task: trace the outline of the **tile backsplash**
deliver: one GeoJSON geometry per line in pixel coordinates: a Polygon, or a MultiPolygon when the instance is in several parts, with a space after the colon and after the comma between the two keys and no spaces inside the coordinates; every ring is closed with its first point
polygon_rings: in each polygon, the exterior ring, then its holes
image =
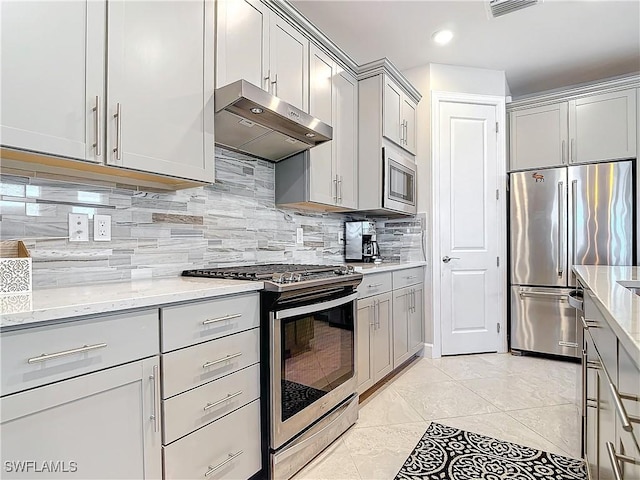
{"type": "MultiPolygon", "coordinates": [[[[178,275],[183,269],[256,263],[340,263],[344,261],[343,247],[337,239],[345,220],[359,217],[349,214],[310,212],[277,208],[274,202],[274,164],[232,152],[216,149],[216,184],[166,193],[137,191],[110,185],[100,186],[66,182],[57,179],[33,178],[2,174],[0,180],[0,239],[23,239],[33,257],[33,287],[38,288],[178,275]],[[88,213],[90,218],[90,239],[92,239],[92,218],[95,213],[112,216],[112,242],[68,242],[68,213],[88,213]],[[303,227],[304,244],[296,244],[296,230],[303,227]]],[[[376,220],[382,257],[390,261],[423,260],[422,244],[424,217],[376,220]]]]}

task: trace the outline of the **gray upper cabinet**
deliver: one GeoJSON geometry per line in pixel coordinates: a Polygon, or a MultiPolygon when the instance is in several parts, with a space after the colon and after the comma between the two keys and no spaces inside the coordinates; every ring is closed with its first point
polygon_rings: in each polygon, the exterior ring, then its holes
{"type": "Polygon", "coordinates": [[[96,144],[102,135],[100,113],[104,111],[104,95],[105,83],[104,66],[106,1],[88,1],[68,2],[38,2],[4,1],[0,4],[2,59],[0,78],[1,89],[0,136],[2,145],[21,149],[97,162],[103,162],[104,145],[96,144]]]}
{"type": "Polygon", "coordinates": [[[268,72],[269,36],[269,10],[260,0],[237,0],[233,1],[216,1],[217,15],[217,35],[216,86],[221,87],[239,80],[243,79],[268,91],[270,87],[268,72]]]}
{"type": "Polygon", "coordinates": [[[577,163],[631,158],[636,156],[636,137],[637,133],[636,116],[636,93],[635,89],[599,94],[569,101],[570,163],[577,163]]]}
{"type": "Polygon", "coordinates": [[[568,129],[567,118],[568,106],[567,101],[550,105],[511,112],[510,117],[510,170],[559,166],[567,163],[568,151],[568,129]]]}
{"type": "Polygon", "coordinates": [[[36,461],[41,469],[43,460],[64,462],[55,478],[112,479],[158,479],[162,477],[158,357],[127,364],[0,398],[1,428],[4,441],[2,447],[3,478],[41,478],[43,473],[27,473],[7,470],[7,462],[29,459],[36,461]]]}
{"type": "Polygon", "coordinates": [[[518,170],[632,158],[636,157],[637,147],[637,93],[635,88],[611,91],[601,88],[604,93],[567,95],[554,103],[538,106],[531,100],[532,106],[519,106],[510,112],[510,170],[518,170]]]}
{"type": "Polygon", "coordinates": [[[213,1],[205,0],[188,2],[176,1],[158,2],[136,1],[112,1],[108,10],[108,29],[107,158],[109,164],[132,169],[209,182],[214,182],[213,92],[214,88],[215,17],[213,1]]]}
{"type": "Polygon", "coordinates": [[[309,40],[297,29],[258,0],[216,1],[218,12],[217,35],[216,85],[220,87],[241,79],[246,80],[308,113],[309,77],[309,40]]]}
{"type": "MultiPolygon", "coordinates": [[[[2,144],[7,146],[39,153],[89,161],[149,173],[203,182],[214,182],[213,124],[214,54],[215,9],[213,0],[156,2],[115,0],[107,2],[98,0],[71,2],[2,2],[2,43],[13,47],[3,50],[2,87],[2,144]]],[[[95,173],[137,176],[119,169],[81,168],[74,163],[76,169],[95,173]]],[[[59,162],[53,166],[68,167],[70,163],[59,162]]]]}
{"type": "Polygon", "coordinates": [[[292,205],[309,208],[326,208],[336,210],[352,210],[357,208],[358,188],[358,83],[354,76],[340,66],[334,59],[312,44],[310,48],[309,60],[310,66],[309,113],[333,127],[333,139],[304,153],[279,162],[276,166],[276,203],[280,205],[292,205]]]}
{"type": "Polygon", "coordinates": [[[391,77],[385,75],[384,80],[383,103],[383,135],[404,149],[413,154],[416,154],[416,103],[408,97],[391,77]]]}

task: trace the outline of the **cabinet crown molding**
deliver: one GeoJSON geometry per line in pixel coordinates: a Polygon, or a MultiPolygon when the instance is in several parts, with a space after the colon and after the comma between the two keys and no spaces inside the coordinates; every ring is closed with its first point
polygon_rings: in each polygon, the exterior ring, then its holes
{"type": "Polygon", "coordinates": [[[628,76],[607,80],[589,84],[535,94],[518,99],[506,104],[507,112],[554,103],[561,101],[569,100],[596,93],[603,93],[631,88],[635,88],[640,87],[640,73],[628,76]]]}
{"type": "Polygon", "coordinates": [[[309,36],[313,42],[333,56],[341,65],[349,70],[360,80],[382,73],[389,75],[417,105],[422,96],[419,92],[386,57],[360,66],[347,54],[313,24],[298,10],[286,0],[260,0],[266,5],[295,26],[303,29],[305,34],[309,36]]]}

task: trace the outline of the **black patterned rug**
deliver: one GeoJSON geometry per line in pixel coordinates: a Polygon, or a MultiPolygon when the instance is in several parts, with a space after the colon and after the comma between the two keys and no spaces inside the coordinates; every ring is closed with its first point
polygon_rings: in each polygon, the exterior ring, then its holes
{"type": "Polygon", "coordinates": [[[408,458],[395,478],[399,480],[587,480],[587,474],[583,461],[570,458],[503,441],[432,422],[423,436],[408,458]]]}

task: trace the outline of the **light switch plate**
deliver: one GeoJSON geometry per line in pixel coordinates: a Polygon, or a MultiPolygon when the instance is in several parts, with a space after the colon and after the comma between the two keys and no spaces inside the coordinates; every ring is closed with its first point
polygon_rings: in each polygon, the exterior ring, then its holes
{"type": "Polygon", "coordinates": [[[88,235],[88,214],[81,214],[69,213],[69,219],[68,223],[69,229],[69,242],[83,242],[89,240],[88,235]]]}
{"type": "Polygon", "coordinates": [[[94,215],[94,241],[111,241],[111,215],[94,215]]]}

